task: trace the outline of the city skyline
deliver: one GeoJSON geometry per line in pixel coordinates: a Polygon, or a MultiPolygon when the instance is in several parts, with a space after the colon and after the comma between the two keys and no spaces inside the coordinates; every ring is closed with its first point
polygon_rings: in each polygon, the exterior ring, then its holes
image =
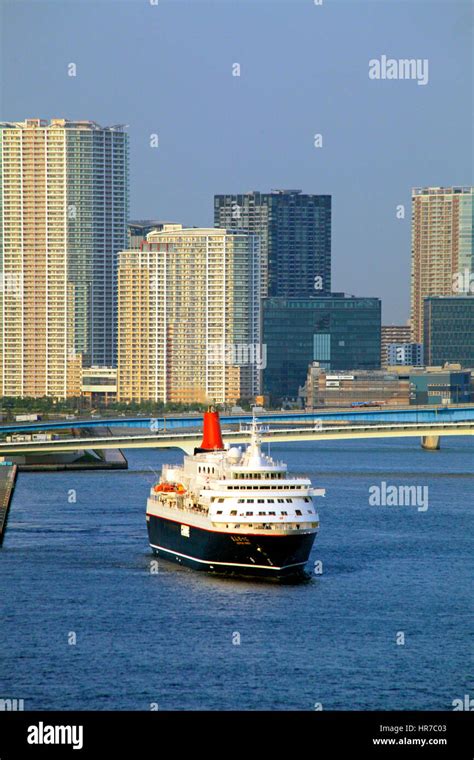
{"type": "Polygon", "coordinates": [[[160,0],[158,6],[142,3],[80,3],[68,5],[67,18],[57,4],[31,3],[4,3],[3,14],[10,33],[4,40],[5,85],[1,107],[3,119],[43,116],[94,119],[103,124],[128,123],[131,140],[131,218],[156,218],[179,221],[188,226],[213,226],[212,195],[285,187],[300,187],[304,193],[327,194],[333,197],[333,290],[383,298],[383,323],[403,324],[409,316],[410,236],[410,197],[413,186],[472,185],[472,149],[469,122],[472,100],[468,3],[431,4],[429,17],[424,3],[309,3],[172,3],[160,0]],[[429,78],[424,87],[415,81],[377,81],[369,77],[369,61],[385,54],[429,61],[429,78]],[[35,67],[19,56],[13,40],[29,35],[35,67]],[[131,38],[141,41],[133,56],[122,56],[131,38]],[[178,60],[172,51],[177,38],[181,46],[178,60]],[[315,135],[321,135],[322,145],[316,148],[315,135]]]}

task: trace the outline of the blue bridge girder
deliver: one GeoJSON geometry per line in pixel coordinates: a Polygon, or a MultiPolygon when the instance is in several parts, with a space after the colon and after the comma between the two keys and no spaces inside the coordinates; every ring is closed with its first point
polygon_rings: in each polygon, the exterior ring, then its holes
{"type": "MultiPolygon", "coordinates": [[[[257,415],[261,421],[295,423],[302,421],[331,420],[342,420],[354,423],[372,423],[435,422],[439,421],[454,422],[474,420],[474,404],[467,405],[435,406],[417,406],[398,408],[380,408],[346,409],[327,411],[319,410],[311,412],[275,412],[261,413],[257,415]]],[[[186,415],[150,417],[139,416],[135,417],[118,417],[110,418],[104,417],[54,421],[42,421],[26,423],[11,423],[0,426],[0,435],[12,432],[29,432],[102,427],[137,428],[168,431],[195,426],[200,427],[202,423],[202,413],[186,415]]],[[[241,415],[221,415],[221,425],[249,423],[253,417],[250,413],[241,415]]]]}

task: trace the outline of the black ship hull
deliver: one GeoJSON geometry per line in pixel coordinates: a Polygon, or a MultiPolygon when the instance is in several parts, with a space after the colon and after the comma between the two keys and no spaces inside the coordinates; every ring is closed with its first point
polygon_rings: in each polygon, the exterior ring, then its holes
{"type": "Polygon", "coordinates": [[[150,546],[154,553],[164,558],[201,571],[242,576],[280,579],[304,575],[304,569],[317,533],[305,531],[299,534],[279,535],[228,533],[207,530],[148,514],[147,519],[150,546]]]}

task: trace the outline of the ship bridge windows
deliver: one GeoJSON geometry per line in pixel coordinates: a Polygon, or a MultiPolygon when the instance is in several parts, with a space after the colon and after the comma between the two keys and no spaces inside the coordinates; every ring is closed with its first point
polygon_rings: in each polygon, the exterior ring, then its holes
{"type": "MultiPolygon", "coordinates": [[[[274,485],[268,484],[260,485],[252,485],[252,490],[263,490],[265,491],[270,489],[279,490],[302,490],[308,486],[302,485],[274,485]]],[[[226,488],[228,490],[247,490],[249,486],[241,485],[227,485],[226,488]]]]}
{"type": "Polygon", "coordinates": [[[281,479],[285,476],[283,472],[275,472],[270,471],[266,472],[254,472],[256,473],[248,472],[237,472],[233,473],[233,479],[259,479],[257,480],[266,479],[264,480],[273,479],[281,479]]]}

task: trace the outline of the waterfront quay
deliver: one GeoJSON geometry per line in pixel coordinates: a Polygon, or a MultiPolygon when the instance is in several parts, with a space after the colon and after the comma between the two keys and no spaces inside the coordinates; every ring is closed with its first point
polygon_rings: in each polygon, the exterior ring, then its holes
{"type": "Polygon", "coordinates": [[[2,545],[7,525],[9,510],[17,476],[17,466],[10,462],[0,462],[0,546],[2,545]]]}

